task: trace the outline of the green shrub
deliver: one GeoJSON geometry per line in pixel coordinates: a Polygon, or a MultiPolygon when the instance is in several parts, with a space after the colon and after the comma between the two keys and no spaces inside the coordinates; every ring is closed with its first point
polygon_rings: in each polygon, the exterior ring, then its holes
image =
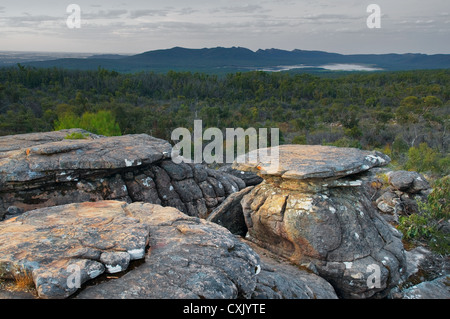
{"type": "Polygon", "coordinates": [[[446,254],[450,253],[450,235],[440,230],[440,224],[450,218],[450,210],[449,206],[450,196],[450,176],[445,177],[436,181],[432,192],[428,197],[426,202],[417,201],[419,208],[419,213],[408,216],[400,216],[398,229],[402,232],[406,241],[411,242],[417,241],[427,243],[431,249],[439,253],[446,254]]]}
{"type": "Polygon", "coordinates": [[[74,128],[80,128],[96,134],[107,136],[116,136],[121,135],[120,128],[113,114],[109,111],[99,111],[96,113],[86,112],[80,117],[78,117],[74,114],[69,112],[59,116],[55,124],[55,130],[58,130],[74,128]]]}
{"type": "Polygon", "coordinates": [[[430,172],[445,175],[449,173],[449,169],[448,165],[450,161],[450,156],[443,156],[437,151],[431,148],[425,143],[421,143],[418,147],[411,147],[408,151],[408,159],[405,165],[405,169],[408,170],[420,172],[430,172]]]}

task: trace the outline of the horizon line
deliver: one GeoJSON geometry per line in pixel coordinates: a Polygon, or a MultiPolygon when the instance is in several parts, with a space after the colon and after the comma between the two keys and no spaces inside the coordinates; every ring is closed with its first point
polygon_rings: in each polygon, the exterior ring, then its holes
{"type": "Polygon", "coordinates": [[[269,48],[260,48],[256,50],[253,50],[246,47],[238,46],[233,46],[227,47],[223,46],[207,47],[198,47],[198,48],[178,46],[171,47],[165,48],[146,50],[148,51],[130,52],[127,53],[123,52],[117,52],[91,51],[93,52],[85,51],[38,51],[32,50],[0,50],[0,53],[45,53],[74,54],[85,54],[98,55],[102,54],[121,55],[127,55],[129,56],[141,54],[149,52],[160,51],[164,51],[176,49],[196,50],[213,49],[219,48],[230,49],[236,48],[245,49],[255,53],[259,51],[274,50],[284,51],[289,52],[297,51],[316,52],[323,52],[344,55],[389,55],[393,54],[400,55],[405,55],[409,54],[414,55],[425,55],[429,56],[438,55],[450,55],[450,53],[434,53],[410,52],[405,52],[401,53],[397,52],[381,53],[342,53],[334,51],[329,51],[314,49],[310,49],[306,50],[297,48],[292,50],[286,49],[282,49],[273,47],[269,48]]]}

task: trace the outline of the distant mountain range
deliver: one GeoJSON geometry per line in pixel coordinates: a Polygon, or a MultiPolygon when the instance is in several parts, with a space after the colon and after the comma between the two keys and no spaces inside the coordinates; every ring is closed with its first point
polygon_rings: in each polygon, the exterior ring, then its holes
{"type": "MultiPolygon", "coordinates": [[[[197,49],[191,49],[179,47],[168,49],[150,51],[134,55],[126,55],[106,54],[86,56],[79,58],[63,58],[51,59],[47,56],[45,60],[30,61],[31,57],[21,64],[37,67],[56,67],[87,70],[103,68],[120,72],[134,72],[143,71],[166,72],[170,70],[215,73],[224,73],[253,70],[276,71],[304,72],[313,71],[334,71],[345,70],[350,71],[403,70],[426,69],[445,69],[450,68],[450,54],[438,54],[434,55],[418,54],[366,54],[346,55],[319,51],[267,49],[254,51],[240,47],[225,48],[221,47],[197,49]]],[[[8,59],[9,63],[3,61],[3,65],[10,65],[12,60],[8,59]]],[[[0,64],[2,60],[0,55],[0,64]]]]}

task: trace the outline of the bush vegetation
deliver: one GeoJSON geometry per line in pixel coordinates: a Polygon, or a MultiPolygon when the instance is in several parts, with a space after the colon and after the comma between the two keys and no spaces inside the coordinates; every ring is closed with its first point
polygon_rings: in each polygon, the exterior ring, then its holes
{"type": "Polygon", "coordinates": [[[450,254],[450,235],[448,231],[442,229],[447,221],[450,220],[450,175],[436,181],[432,192],[425,202],[418,201],[419,207],[419,213],[409,215],[409,216],[400,216],[398,229],[404,234],[404,240],[411,242],[425,242],[433,251],[443,254],[450,254]]]}
{"type": "Polygon", "coordinates": [[[171,132],[178,127],[185,127],[192,130],[194,119],[202,119],[204,127],[234,128],[263,127],[279,127],[282,138],[281,143],[314,144],[332,145],[381,150],[391,156],[394,167],[426,172],[441,177],[447,174],[449,165],[450,70],[426,70],[395,72],[336,73],[332,75],[322,75],[258,72],[232,73],[222,76],[185,72],[169,72],[162,74],[147,72],[124,74],[99,68],[95,71],[67,70],[54,68],[42,69],[23,67],[0,68],[0,135],[45,131],[64,128],[79,127],[100,135],[115,135],[135,133],[145,133],[170,141],[171,132]]]}

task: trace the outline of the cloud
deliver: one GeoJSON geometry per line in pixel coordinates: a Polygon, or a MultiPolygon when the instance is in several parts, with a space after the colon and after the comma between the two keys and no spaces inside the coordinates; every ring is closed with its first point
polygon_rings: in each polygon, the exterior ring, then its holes
{"type": "Polygon", "coordinates": [[[120,18],[124,15],[128,13],[128,10],[122,9],[116,9],[112,10],[100,10],[96,12],[87,12],[87,13],[82,10],[81,15],[82,19],[115,19],[120,18]]]}
{"type": "Polygon", "coordinates": [[[265,12],[269,11],[260,6],[261,5],[254,5],[246,4],[248,5],[236,6],[232,6],[222,7],[214,9],[211,10],[211,13],[216,13],[220,12],[228,14],[233,14],[244,13],[248,14],[250,13],[265,12]]]}
{"type": "Polygon", "coordinates": [[[194,9],[190,7],[185,7],[187,8],[183,8],[175,12],[180,15],[190,15],[194,13],[198,13],[200,11],[195,9],[194,9]]]}
{"type": "Polygon", "coordinates": [[[18,16],[0,17],[0,26],[11,28],[17,27],[21,28],[26,27],[31,27],[36,28],[43,24],[53,23],[64,20],[60,17],[45,15],[31,15],[25,12],[24,15],[18,16]]]}
{"type": "Polygon", "coordinates": [[[134,10],[130,11],[129,17],[132,19],[134,19],[147,16],[166,16],[168,12],[168,10],[164,9],[159,10],[149,9],[141,9],[139,10],[134,10]]]}

